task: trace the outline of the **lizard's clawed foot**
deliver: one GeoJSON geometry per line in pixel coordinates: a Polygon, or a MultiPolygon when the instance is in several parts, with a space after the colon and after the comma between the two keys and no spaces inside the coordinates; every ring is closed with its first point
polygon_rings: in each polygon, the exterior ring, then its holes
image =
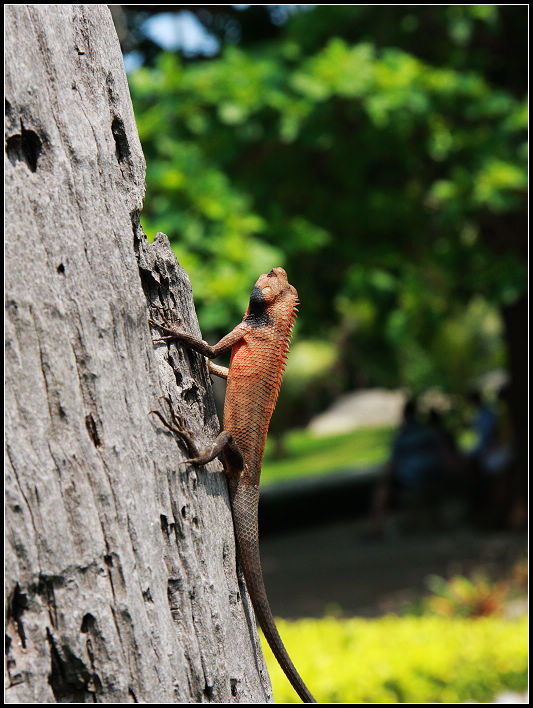
{"type": "Polygon", "coordinates": [[[205,465],[221,455],[224,450],[226,458],[230,461],[232,470],[238,475],[244,469],[245,465],[243,455],[234,441],[232,435],[227,431],[221,431],[211,446],[199,452],[195,445],[192,432],[185,428],[182,418],[173,410],[171,399],[167,396],[159,397],[166,402],[169,409],[170,421],[165,418],[159,411],[153,410],[148,413],[156,415],[165,427],[180,441],[184,443],[189,454],[189,458],[179,463],[182,464],[205,465]]]}
{"type": "Polygon", "coordinates": [[[196,448],[192,432],[186,428],[181,417],[174,410],[169,396],[161,396],[159,400],[163,400],[167,403],[169,410],[170,421],[165,418],[158,410],[149,411],[149,414],[153,414],[157,416],[162,423],[176,438],[184,443],[191,458],[186,460],[180,464],[191,463],[195,463],[196,459],[201,457],[196,448]]]}
{"type": "Polygon", "coordinates": [[[154,303],[152,303],[151,307],[156,309],[161,319],[160,321],[155,320],[151,317],[148,318],[149,323],[166,333],[166,336],[155,338],[153,340],[154,342],[167,341],[174,339],[180,339],[183,333],[176,325],[181,321],[170,308],[164,308],[154,303]]]}

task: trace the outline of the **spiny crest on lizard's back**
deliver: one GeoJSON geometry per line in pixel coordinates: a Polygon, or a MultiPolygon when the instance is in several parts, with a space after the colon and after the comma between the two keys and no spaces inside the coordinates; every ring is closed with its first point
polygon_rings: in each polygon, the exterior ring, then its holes
{"type": "Polygon", "coordinates": [[[294,324],[297,315],[299,302],[297,291],[288,281],[284,268],[278,267],[259,277],[253,289],[248,310],[243,320],[253,327],[274,326],[278,333],[278,354],[277,361],[272,361],[273,367],[275,394],[273,405],[276,403],[284,371],[294,324]]]}

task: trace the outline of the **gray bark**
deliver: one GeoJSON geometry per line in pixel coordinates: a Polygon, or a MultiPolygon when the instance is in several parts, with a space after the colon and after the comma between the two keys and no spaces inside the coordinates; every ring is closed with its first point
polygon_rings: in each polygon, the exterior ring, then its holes
{"type": "Polygon", "coordinates": [[[178,464],[187,453],[149,410],[165,412],[159,397],[168,393],[201,447],[215,436],[218,426],[208,375],[202,358],[173,345],[153,344],[147,320],[151,302],[171,304],[186,330],[199,335],[190,284],[162,233],[149,245],[138,223],[144,194],[145,165],[137,133],[119,45],[107,5],[11,5],[6,7],[6,148],[5,325],[7,702],[267,702],[273,700],[250,605],[236,567],[234,536],[225,477],[217,460],[203,469],[178,464]]]}

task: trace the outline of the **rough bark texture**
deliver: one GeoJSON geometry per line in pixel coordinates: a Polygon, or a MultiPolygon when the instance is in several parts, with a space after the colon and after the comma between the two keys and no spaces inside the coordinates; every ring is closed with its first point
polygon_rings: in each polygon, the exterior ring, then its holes
{"type": "Polygon", "coordinates": [[[150,246],[138,224],[144,192],[145,165],[135,125],[122,59],[109,11],[105,5],[9,5],[6,10],[6,389],[6,493],[7,701],[12,702],[265,702],[273,700],[250,605],[236,570],[234,537],[225,479],[218,461],[201,470],[178,465],[186,453],[149,410],[163,408],[158,396],[168,393],[201,447],[219,428],[209,382],[202,358],[166,344],[153,345],[147,321],[149,303],[172,304],[188,331],[200,335],[188,279],[161,233],[150,246]]]}

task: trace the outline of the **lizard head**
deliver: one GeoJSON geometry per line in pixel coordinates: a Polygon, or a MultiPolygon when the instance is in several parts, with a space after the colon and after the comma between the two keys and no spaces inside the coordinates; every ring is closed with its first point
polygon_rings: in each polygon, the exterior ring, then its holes
{"type": "Polygon", "coordinates": [[[286,299],[297,298],[297,291],[288,281],[286,271],[280,267],[276,267],[266,274],[262,274],[257,281],[254,287],[258,289],[267,306],[273,304],[276,300],[281,298],[286,299]]]}
{"type": "Polygon", "coordinates": [[[252,290],[248,309],[245,315],[245,320],[254,327],[262,326],[268,323],[271,315],[275,313],[280,317],[286,317],[291,325],[296,315],[296,309],[298,302],[298,295],[296,290],[288,281],[286,271],[280,267],[275,267],[268,273],[260,275],[252,290]]]}

